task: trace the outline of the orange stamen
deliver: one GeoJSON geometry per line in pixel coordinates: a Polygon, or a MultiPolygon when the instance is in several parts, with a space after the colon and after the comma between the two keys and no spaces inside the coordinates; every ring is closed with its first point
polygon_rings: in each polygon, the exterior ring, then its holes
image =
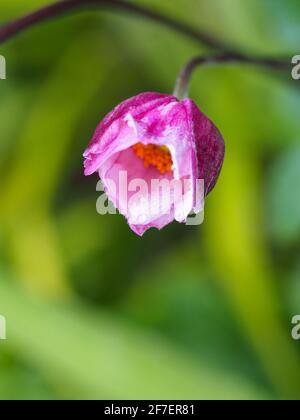
{"type": "Polygon", "coordinates": [[[146,145],[139,143],[135,145],[134,144],[133,149],[136,155],[143,161],[146,168],[153,166],[162,174],[164,174],[172,171],[173,163],[171,154],[167,147],[150,144],[146,145]]]}

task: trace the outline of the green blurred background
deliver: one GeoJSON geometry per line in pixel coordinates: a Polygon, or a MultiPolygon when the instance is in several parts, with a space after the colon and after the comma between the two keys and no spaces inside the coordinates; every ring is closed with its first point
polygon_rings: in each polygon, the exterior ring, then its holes
{"type": "MultiPolygon", "coordinates": [[[[191,96],[220,129],[227,143],[227,156],[219,183],[207,201],[205,224],[197,228],[173,224],[161,232],[149,231],[142,240],[132,233],[121,216],[98,216],[95,209],[97,177],[85,178],[82,173],[82,154],[99,120],[119,102],[142,91],[171,92],[180,67],[194,55],[208,52],[192,41],[150,22],[108,11],[81,13],[38,26],[0,47],[0,53],[7,59],[7,81],[0,81],[0,174],[1,178],[0,233],[0,314],[6,315],[8,340],[0,342],[0,399],[287,399],[300,397],[300,343],[291,339],[291,317],[300,313],[300,83],[265,70],[247,66],[222,66],[199,70],[193,80],[191,96]]],[[[206,30],[244,51],[279,56],[300,54],[300,5],[298,0],[134,0],[206,30]]],[[[49,2],[38,0],[1,0],[1,21],[4,22],[49,2]]]]}

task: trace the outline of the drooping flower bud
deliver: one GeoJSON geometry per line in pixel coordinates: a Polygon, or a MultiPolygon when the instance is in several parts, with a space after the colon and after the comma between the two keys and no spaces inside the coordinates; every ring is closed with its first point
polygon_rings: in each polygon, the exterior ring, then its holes
{"type": "Polygon", "coordinates": [[[225,147],[221,134],[211,121],[201,112],[193,101],[189,99],[179,100],[173,96],[156,93],[143,93],[118,105],[99,125],[90,144],[84,154],[85,160],[85,176],[98,172],[108,197],[113,204],[127,219],[130,226],[138,235],[142,235],[146,230],[152,227],[160,229],[173,221],[184,222],[190,213],[200,213],[203,209],[203,202],[197,193],[197,180],[204,180],[204,195],[206,196],[215,186],[223,164],[225,147]],[[149,201],[154,180],[162,181],[189,181],[188,188],[183,192],[184,200],[179,200],[175,197],[174,188],[171,188],[171,199],[166,206],[158,205],[158,211],[154,212],[149,210],[149,201]],[[134,184],[136,179],[143,180],[145,185],[150,188],[140,188],[138,199],[134,199],[135,189],[131,188],[125,193],[120,191],[120,173],[126,173],[127,184],[134,184]]]}

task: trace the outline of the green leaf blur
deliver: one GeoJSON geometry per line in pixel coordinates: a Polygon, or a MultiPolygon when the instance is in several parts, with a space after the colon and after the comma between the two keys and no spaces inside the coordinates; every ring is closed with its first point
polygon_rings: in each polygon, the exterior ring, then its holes
{"type": "MultiPolygon", "coordinates": [[[[7,80],[0,82],[0,167],[1,185],[0,208],[0,314],[7,318],[7,341],[0,341],[0,399],[300,399],[300,343],[291,339],[292,317],[300,312],[300,151],[300,81],[285,80],[271,71],[240,65],[200,69],[193,79],[191,96],[220,129],[226,141],[227,149],[225,165],[217,187],[207,199],[205,224],[196,228],[173,224],[161,232],[151,231],[142,239],[135,237],[121,216],[98,216],[95,209],[97,177],[85,178],[82,172],[82,154],[101,118],[119,102],[142,91],[171,92],[180,67],[194,55],[208,52],[205,48],[167,29],[137,18],[99,10],[78,14],[37,26],[0,47],[0,52],[7,60],[7,80]]],[[[300,54],[300,5],[298,1],[221,0],[134,0],[207,30],[243,51],[283,56],[300,54]]],[[[1,23],[48,3],[44,0],[1,0],[1,23]]]]}

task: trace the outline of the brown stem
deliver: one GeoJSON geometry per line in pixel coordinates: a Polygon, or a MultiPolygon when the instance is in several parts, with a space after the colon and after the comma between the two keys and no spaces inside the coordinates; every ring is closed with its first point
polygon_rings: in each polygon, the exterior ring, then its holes
{"type": "Polygon", "coordinates": [[[78,11],[79,9],[100,7],[105,8],[115,8],[125,12],[140,16],[144,18],[149,19],[168,27],[189,37],[209,47],[217,49],[228,50],[228,47],[213,37],[199,30],[195,29],[184,23],[169,17],[150,10],[141,6],[122,0],[62,0],[42,8],[30,14],[15,20],[0,27],[0,43],[3,43],[19,33],[39,23],[54,17],[60,16],[69,12],[78,11]]]}
{"type": "MultiPolygon", "coordinates": [[[[62,0],[42,8],[30,14],[15,20],[0,27],[0,44],[5,42],[12,38],[19,33],[24,31],[37,24],[55,17],[63,15],[69,12],[74,12],[84,8],[93,8],[97,7],[108,8],[114,8],[124,12],[140,16],[144,18],[149,19],[174,30],[208,47],[228,53],[227,58],[222,60],[227,62],[230,56],[232,61],[246,62],[263,65],[267,67],[278,68],[286,67],[289,60],[272,59],[264,58],[257,58],[240,54],[224,43],[208,34],[192,27],[185,23],[134,4],[130,2],[121,0],[62,0]]],[[[191,67],[200,63],[191,64],[191,67]]]]}
{"type": "Polygon", "coordinates": [[[233,53],[225,53],[220,55],[210,56],[204,56],[196,57],[187,63],[183,68],[177,80],[175,88],[174,94],[178,99],[182,99],[188,96],[189,87],[190,83],[193,73],[198,66],[203,65],[210,65],[226,63],[239,63],[259,65],[261,66],[268,67],[279,70],[289,70],[291,65],[290,64],[290,60],[282,60],[270,59],[261,57],[252,57],[244,55],[233,53]]]}

